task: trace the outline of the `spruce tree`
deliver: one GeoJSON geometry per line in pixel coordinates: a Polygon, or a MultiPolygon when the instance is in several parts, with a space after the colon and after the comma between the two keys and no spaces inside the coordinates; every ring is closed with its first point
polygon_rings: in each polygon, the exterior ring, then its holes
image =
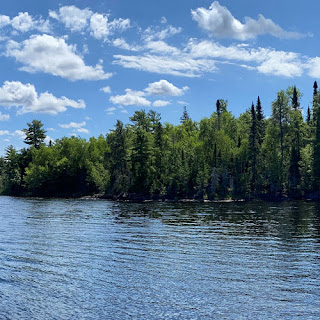
{"type": "Polygon", "coordinates": [[[217,100],[216,105],[217,120],[218,122],[218,130],[222,129],[221,128],[220,122],[221,112],[221,105],[220,100],[217,100]]]}
{"type": "Polygon", "coordinates": [[[260,147],[262,144],[265,132],[264,119],[264,117],[261,104],[260,97],[258,96],[256,107],[257,117],[257,129],[258,141],[260,147]]]}
{"type": "Polygon", "coordinates": [[[252,102],[251,111],[251,123],[249,140],[250,154],[251,174],[251,191],[254,193],[256,189],[257,171],[257,144],[258,140],[257,133],[257,119],[255,107],[253,103],[252,102]]]}
{"type": "Polygon", "coordinates": [[[189,114],[188,114],[186,106],[184,106],[183,111],[183,113],[181,117],[180,118],[180,122],[183,123],[187,120],[191,119],[190,118],[189,114]]]}

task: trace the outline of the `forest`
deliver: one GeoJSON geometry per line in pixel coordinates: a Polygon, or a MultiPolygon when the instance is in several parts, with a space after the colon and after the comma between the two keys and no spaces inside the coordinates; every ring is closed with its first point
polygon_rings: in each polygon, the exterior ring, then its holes
{"type": "Polygon", "coordinates": [[[228,111],[227,100],[217,100],[212,115],[197,122],[191,119],[185,106],[178,126],[161,122],[161,115],[154,111],[136,111],[126,126],[118,119],[114,128],[105,136],[93,137],[88,140],[77,137],[64,137],[51,142],[47,146],[44,142],[46,133],[40,120],[35,120],[24,129],[27,148],[18,151],[12,146],[7,147],[4,156],[0,158],[0,193],[4,195],[54,197],[77,197],[97,194],[103,197],[115,199],[187,199],[208,200],[231,199],[299,199],[303,198],[320,199],[320,93],[316,81],[314,82],[312,107],[308,109],[304,120],[300,103],[301,92],[294,86],[278,92],[272,104],[272,112],[269,118],[265,118],[260,98],[237,118],[228,111]]]}

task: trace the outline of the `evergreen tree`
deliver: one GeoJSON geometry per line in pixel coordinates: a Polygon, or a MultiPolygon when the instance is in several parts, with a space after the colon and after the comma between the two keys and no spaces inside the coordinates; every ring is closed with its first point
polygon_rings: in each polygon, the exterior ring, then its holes
{"type": "Polygon", "coordinates": [[[298,188],[300,187],[301,179],[300,171],[301,151],[301,146],[300,142],[301,140],[300,136],[301,126],[303,122],[302,115],[299,108],[300,105],[298,97],[298,93],[296,87],[294,86],[292,95],[291,100],[293,112],[292,119],[292,124],[293,128],[291,130],[292,139],[291,144],[291,153],[289,171],[289,189],[292,196],[297,197],[299,196],[299,192],[298,188]]]}
{"type": "Polygon", "coordinates": [[[315,81],[313,87],[314,91],[313,92],[313,96],[317,95],[318,91],[317,90],[318,88],[317,81],[315,81]]]}
{"type": "Polygon", "coordinates": [[[128,142],[127,133],[121,121],[117,120],[115,128],[107,137],[107,142],[110,147],[110,151],[108,155],[110,163],[110,171],[111,175],[110,180],[110,188],[109,192],[116,195],[120,195],[127,192],[129,187],[129,183],[130,177],[129,178],[128,159],[128,142]]]}
{"type": "Polygon", "coordinates": [[[216,105],[217,123],[218,121],[218,130],[222,129],[221,128],[221,105],[220,100],[217,100],[216,105]]]}
{"type": "Polygon", "coordinates": [[[27,123],[28,127],[28,128],[21,130],[25,133],[26,137],[24,141],[24,143],[25,143],[34,147],[38,150],[42,144],[43,144],[46,137],[45,133],[47,132],[43,129],[42,130],[43,124],[38,120],[33,120],[32,123],[27,123]]]}
{"type": "Polygon", "coordinates": [[[190,118],[189,114],[188,114],[186,106],[184,106],[183,111],[183,113],[181,117],[180,118],[180,122],[183,123],[187,120],[191,119],[190,118]]]}
{"type": "Polygon", "coordinates": [[[257,131],[257,118],[255,108],[253,103],[252,102],[251,111],[251,117],[250,138],[250,149],[251,169],[251,190],[254,194],[256,188],[257,172],[257,146],[258,142],[257,131]]]}
{"type": "Polygon", "coordinates": [[[306,121],[308,126],[312,125],[311,124],[311,113],[310,108],[308,105],[307,113],[307,117],[306,121]]]}
{"type": "Polygon", "coordinates": [[[258,96],[256,107],[257,117],[257,128],[258,142],[261,147],[261,143],[262,144],[265,132],[264,117],[261,104],[260,97],[258,96]]]}

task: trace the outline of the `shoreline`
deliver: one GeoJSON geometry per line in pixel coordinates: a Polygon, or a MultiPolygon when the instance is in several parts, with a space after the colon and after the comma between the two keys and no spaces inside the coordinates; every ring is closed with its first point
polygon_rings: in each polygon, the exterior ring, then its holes
{"type": "Polygon", "coordinates": [[[316,202],[320,201],[320,196],[314,197],[303,198],[303,197],[296,199],[283,196],[281,197],[274,197],[270,196],[258,197],[245,198],[237,199],[218,199],[214,200],[204,199],[174,198],[174,199],[167,197],[160,197],[140,196],[132,195],[125,197],[114,196],[110,195],[98,194],[79,196],[43,196],[21,195],[16,195],[0,194],[0,196],[5,196],[18,198],[41,199],[48,199],[85,200],[106,200],[114,202],[125,203],[155,203],[159,202],[170,203],[197,203],[201,204],[212,203],[233,203],[242,202],[240,203],[249,202],[261,201],[266,202],[286,202],[299,201],[316,202]]]}

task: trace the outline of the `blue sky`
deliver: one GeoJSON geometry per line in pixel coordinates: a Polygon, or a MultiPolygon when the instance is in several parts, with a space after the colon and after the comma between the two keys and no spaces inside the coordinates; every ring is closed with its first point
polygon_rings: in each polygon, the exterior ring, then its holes
{"type": "Polygon", "coordinates": [[[107,133],[119,119],[126,123],[135,110],[153,109],[161,113],[163,121],[178,124],[184,104],[195,121],[208,116],[214,111],[216,99],[228,99],[228,109],[236,116],[245,111],[259,95],[266,115],[271,113],[271,102],[275,99],[277,91],[295,84],[303,93],[301,104],[305,111],[311,103],[313,82],[320,79],[320,30],[318,26],[320,7],[319,1],[262,1],[244,0],[240,1],[170,0],[155,1],[151,0],[67,1],[11,0],[0,8],[0,155],[10,143],[19,149],[24,147],[22,129],[34,119],[42,120],[50,140],[73,135],[85,138],[107,133]]]}

